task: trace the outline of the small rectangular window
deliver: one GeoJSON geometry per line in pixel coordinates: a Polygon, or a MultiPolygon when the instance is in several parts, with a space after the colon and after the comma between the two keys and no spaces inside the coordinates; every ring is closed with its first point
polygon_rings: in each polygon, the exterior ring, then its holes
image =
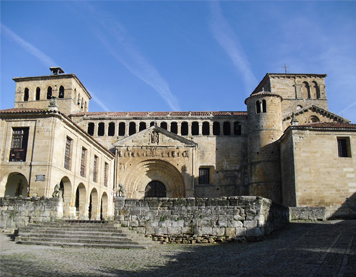
{"type": "Polygon", "coordinates": [[[68,137],[66,137],[65,155],[64,164],[64,168],[70,170],[71,162],[71,145],[72,139],[68,137]]]}
{"type": "Polygon", "coordinates": [[[13,128],[12,139],[10,153],[9,161],[12,162],[22,162],[26,161],[27,146],[28,142],[28,138],[29,128],[13,128]]]}
{"type": "Polygon", "coordinates": [[[108,185],[108,170],[109,166],[108,168],[108,163],[105,162],[104,167],[104,186],[107,187],[108,185]]]}
{"type": "Polygon", "coordinates": [[[209,179],[210,172],[209,168],[199,168],[199,184],[209,184],[210,182],[210,177],[209,179]]]}
{"type": "Polygon", "coordinates": [[[85,177],[86,161],[86,152],[87,150],[83,147],[82,149],[81,162],[80,175],[83,177],[85,177]]]}
{"type": "Polygon", "coordinates": [[[338,156],[341,157],[351,157],[351,151],[350,142],[350,138],[346,137],[342,138],[338,137],[340,138],[337,138],[338,146],[338,156]]]}
{"type": "Polygon", "coordinates": [[[93,182],[97,182],[97,168],[98,162],[98,158],[95,154],[94,158],[93,173],[93,182]]]}

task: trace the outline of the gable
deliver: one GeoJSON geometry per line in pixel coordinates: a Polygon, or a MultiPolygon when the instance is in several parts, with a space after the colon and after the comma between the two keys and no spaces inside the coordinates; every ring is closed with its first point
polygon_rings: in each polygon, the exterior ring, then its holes
{"type": "Polygon", "coordinates": [[[137,147],[150,146],[171,147],[195,147],[198,145],[192,141],[181,136],[175,134],[157,126],[151,126],[151,127],[140,132],[120,140],[117,140],[113,145],[116,147],[137,147]]]}

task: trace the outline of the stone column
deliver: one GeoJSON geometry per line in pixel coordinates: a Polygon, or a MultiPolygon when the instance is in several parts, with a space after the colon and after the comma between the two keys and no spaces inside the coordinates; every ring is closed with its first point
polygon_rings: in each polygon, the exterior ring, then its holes
{"type": "Polygon", "coordinates": [[[178,123],[177,121],[177,135],[181,135],[181,124],[183,124],[179,121],[178,123]]]}
{"type": "Polygon", "coordinates": [[[202,135],[202,127],[203,123],[201,122],[198,123],[199,127],[198,135],[202,135]]]}
{"type": "Polygon", "coordinates": [[[213,122],[209,122],[209,135],[213,135],[213,122]]]}
{"type": "Polygon", "coordinates": [[[223,128],[224,125],[223,122],[219,122],[220,126],[220,135],[224,135],[223,128]]]}
{"type": "Polygon", "coordinates": [[[192,136],[192,122],[189,121],[188,124],[188,136],[192,136]]]}

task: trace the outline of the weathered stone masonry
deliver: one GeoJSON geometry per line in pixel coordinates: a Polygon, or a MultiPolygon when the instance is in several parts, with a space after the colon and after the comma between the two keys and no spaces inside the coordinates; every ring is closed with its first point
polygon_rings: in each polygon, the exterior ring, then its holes
{"type": "Polygon", "coordinates": [[[229,240],[236,237],[245,237],[251,240],[269,234],[273,231],[281,227],[288,222],[289,215],[287,207],[274,203],[270,200],[265,198],[253,196],[236,196],[232,197],[210,198],[157,198],[135,199],[115,198],[115,219],[120,223],[148,236],[152,236],[154,240],[179,243],[199,243],[229,240]]]}

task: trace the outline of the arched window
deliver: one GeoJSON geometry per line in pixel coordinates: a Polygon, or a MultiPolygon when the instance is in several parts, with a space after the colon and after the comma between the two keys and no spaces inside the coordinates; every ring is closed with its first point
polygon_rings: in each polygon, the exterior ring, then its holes
{"type": "Polygon", "coordinates": [[[126,127],[124,122],[120,122],[119,125],[119,134],[117,135],[122,136],[126,135],[125,134],[125,127],[126,127]]]}
{"type": "Polygon", "coordinates": [[[256,103],[256,113],[261,113],[261,105],[259,100],[257,100],[256,103]]]}
{"type": "Polygon", "coordinates": [[[205,135],[209,135],[210,133],[210,129],[209,122],[203,122],[202,129],[202,134],[205,135]]]}
{"type": "Polygon", "coordinates": [[[93,136],[94,134],[94,123],[89,123],[88,126],[88,134],[93,136]]]}
{"type": "Polygon", "coordinates": [[[85,100],[84,111],[87,111],[87,102],[85,100]]]}
{"type": "Polygon", "coordinates": [[[61,98],[64,98],[64,87],[62,86],[60,86],[59,92],[59,96],[57,97],[61,98]]]}
{"type": "Polygon", "coordinates": [[[309,123],[313,123],[320,122],[320,120],[316,115],[315,117],[314,115],[310,117],[309,122],[309,123]]]}
{"type": "Polygon", "coordinates": [[[171,132],[177,134],[178,132],[178,127],[177,129],[178,126],[176,122],[172,122],[171,125],[171,132]]]}
{"type": "Polygon", "coordinates": [[[220,123],[218,122],[214,122],[213,125],[213,135],[220,135],[220,123]]]}
{"type": "Polygon", "coordinates": [[[199,123],[197,122],[193,122],[192,125],[192,135],[199,135],[199,123]]]}
{"type": "Polygon", "coordinates": [[[307,82],[303,82],[302,85],[301,92],[303,100],[304,99],[310,99],[310,90],[309,86],[307,82]]]}
{"type": "Polygon", "coordinates": [[[83,96],[81,99],[81,110],[83,110],[83,96]]]}
{"type": "Polygon", "coordinates": [[[311,87],[310,91],[311,97],[311,99],[319,99],[320,97],[320,91],[318,85],[315,81],[313,81],[311,87]]]}
{"type": "Polygon", "coordinates": [[[165,122],[161,122],[161,126],[160,127],[166,130],[167,130],[167,123],[165,122]]]}
{"type": "Polygon", "coordinates": [[[182,122],[181,127],[181,135],[185,135],[184,136],[188,135],[188,123],[186,122],[182,122]]]}
{"type": "Polygon", "coordinates": [[[99,123],[98,126],[98,136],[104,136],[104,134],[105,124],[103,123],[99,123]]]}
{"type": "Polygon", "coordinates": [[[162,182],[158,181],[152,181],[146,186],[145,191],[145,197],[166,197],[166,188],[164,184],[162,182]]]}
{"type": "Polygon", "coordinates": [[[227,121],[223,123],[223,129],[224,135],[231,135],[231,129],[230,122],[227,121]]]}
{"type": "Polygon", "coordinates": [[[234,121],[234,135],[241,135],[241,127],[240,123],[236,121],[235,123],[234,121]]]}
{"type": "Polygon", "coordinates": [[[24,101],[28,101],[29,97],[29,89],[27,88],[25,88],[24,93],[24,101]]]}
{"type": "Polygon", "coordinates": [[[80,104],[80,93],[78,93],[77,105],[79,106],[80,104]]]}
{"type": "Polygon", "coordinates": [[[136,123],[134,122],[130,122],[129,127],[129,134],[130,136],[136,133],[136,123]]]}
{"type": "Polygon", "coordinates": [[[38,86],[36,89],[36,100],[40,100],[40,89],[38,86]]]}
{"type": "Polygon", "coordinates": [[[114,136],[115,134],[115,124],[116,123],[113,122],[109,123],[108,130],[108,136],[114,136]]]}
{"type": "Polygon", "coordinates": [[[139,131],[145,130],[146,128],[146,123],[144,122],[140,122],[139,129],[139,131]]]}
{"type": "Polygon", "coordinates": [[[47,99],[51,99],[52,95],[52,88],[50,85],[47,90],[47,99]]]}
{"type": "Polygon", "coordinates": [[[266,113],[266,100],[262,100],[262,112],[265,113],[266,113]]]}

